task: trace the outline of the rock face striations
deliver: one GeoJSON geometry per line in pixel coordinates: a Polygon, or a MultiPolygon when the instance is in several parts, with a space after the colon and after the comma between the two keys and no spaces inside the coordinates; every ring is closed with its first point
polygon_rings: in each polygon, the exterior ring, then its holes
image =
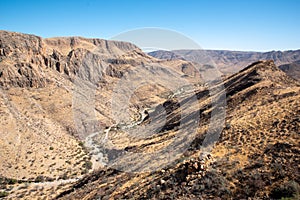
{"type": "Polygon", "coordinates": [[[125,42],[109,41],[98,39],[87,39],[78,37],[66,38],[59,38],[43,39],[37,36],[3,31],[0,31],[0,59],[1,63],[0,74],[0,84],[3,86],[38,87],[44,87],[51,79],[45,74],[45,70],[50,69],[62,74],[70,76],[78,74],[79,69],[79,65],[85,55],[89,54],[89,53],[97,55],[94,59],[103,60],[120,55],[126,54],[128,51],[139,50],[135,45],[125,42]]]}

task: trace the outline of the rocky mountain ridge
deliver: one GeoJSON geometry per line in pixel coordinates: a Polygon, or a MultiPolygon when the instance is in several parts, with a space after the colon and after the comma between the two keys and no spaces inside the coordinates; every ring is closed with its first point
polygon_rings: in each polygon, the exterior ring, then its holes
{"type": "Polygon", "coordinates": [[[44,72],[47,69],[55,70],[59,73],[68,75],[69,76],[79,74],[79,64],[83,60],[85,55],[93,52],[99,57],[94,59],[99,60],[103,60],[126,54],[127,52],[136,50],[140,51],[138,47],[130,43],[97,39],[88,39],[79,37],[63,38],[57,38],[43,39],[37,36],[17,33],[4,31],[0,31],[0,60],[1,64],[0,75],[0,82],[1,86],[40,87],[44,87],[47,82],[51,81],[44,72]]]}
{"type": "Polygon", "coordinates": [[[183,50],[163,51],[162,50],[158,51],[150,52],[149,55],[157,58],[170,60],[171,59],[182,59],[189,60],[198,59],[201,64],[201,60],[210,60],[222,73],[227,74],[235,73],[242,69],[243,67],[248,65],[259,60],[274,60],[275,64],[279,66],[280,65],[291,63],[300,59],[300,50],[279,51],[261,52],[234,51],[224,50],[183,50]]]}

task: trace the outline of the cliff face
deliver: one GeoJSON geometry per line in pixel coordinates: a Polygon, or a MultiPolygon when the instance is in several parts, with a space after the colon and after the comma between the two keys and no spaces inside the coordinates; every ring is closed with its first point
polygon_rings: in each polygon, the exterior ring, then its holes
{"type": "Polygon", "coordinates": [[[78,74],[81,63],[87,54],[91,54],[95,57],[89,58],[99,62],[102,61],[106,62],[108,58],[113,58],[135,50],[140,51],[136,46],[130,43],[97,39],[87,39],[78,37],[62,38],[56,38],[44,39],[38,36],[2,31],[0,31],[0,85],[3,86],[36,87],[45,87],[46,83],[52,81],[50,77],[45,72],[51,70],[53,74],[58,73],[66,75],[71,77],[78,74]]]}

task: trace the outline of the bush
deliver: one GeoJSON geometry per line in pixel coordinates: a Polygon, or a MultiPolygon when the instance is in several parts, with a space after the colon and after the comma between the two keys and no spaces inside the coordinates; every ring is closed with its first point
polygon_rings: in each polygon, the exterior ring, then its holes
{"type": "Polygon", "coordinates": [[[44,182],[45,181],[45,177],[41,175],[40,175],[35,178],[35,182],[44,182]]]}
{"type": "Polygon", "coordinates": [[[86,161],[83,165],[84,168],[88,169],[92,169],[92,162],[90,161],[86,161]]]}
{"type": "Polygon", "coordinates": [[[12,185],[17,183],[18,181],[15,179],[7,179],[7,184],[12,185]]]}
{"type": "Polygon", "coordinates": [[[68,179],[68,175],[69,174],[65,173],[58,178],[60,179],[67,180],[68,179]]]}
{"type": "Polygon", "coordinates": [[[79,140],[79,144],[78,142],[79,146],[84,147],[84,142],[80,141],[79,140]]]}
{"type": "Polygon", "coordinates": [[[270,197],[274,199],[291,198],[295,198],[300,197],[300,187],[298,183],[294,181],[291,181],[287,183],[278,187],[273,188],[270,193],[270,197]]]}
{"type": "Polygon", "coordinates": [[[0,191],[0,198],[8,196],[8,193],[5,191],[0,191]]]}

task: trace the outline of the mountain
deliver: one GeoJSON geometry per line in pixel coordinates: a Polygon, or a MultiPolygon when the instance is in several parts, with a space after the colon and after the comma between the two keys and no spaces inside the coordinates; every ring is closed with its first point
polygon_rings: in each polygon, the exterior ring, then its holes
{"type": "MultiPolygon", "coordinates": [[[[300,85],[275,66],[274,61],[260,61],[250,65],[237,73],[225,79],[223,83],[227,98],[225,124],[220,136],[211,153],[205,157],[201,157],[201,145],[207,132],[210,115],[215,108],[208,104],[212,98],[206,88],[198,89],[196,93],[200,105],[201,121],[195,140],[181,158],[174,164],[157,171],[133,174],[111,169],[102,169],[91,174],[76,183],[57,197],[61,199],[76,199],[80,198],[93,199],[173,199],[214,199],[218,198],[225,199],[243,199],[247,198],[278,199],[285,197],[299,197],[299,158],[299,120],[300,108],[299,103],[300,85]]],[[[176,121],[170,121],[160,134],[153,136],[150,141],[146,140],[131,144],[129,149],[140,152],[158,148],[172,138],[172,136],[180,133],[176,121]]],[[[178,108],[171,106],[171,111],[169,115],[176,119],[178,108]]],[[[190,101],[189,106],[194,109],[195,104],[186,98],[182,99],[181,106],[190,101]]],[[[152,115],[153,120],[160,114],[155,112],[152,115]]],[[[163,106],[172,105],[165,102],[163,106]]],[[[191,112],[190,117],[195,113],[191,112]]],[[[167,101],[175,101],[171,99],[167,101]]]]}
{"type": "Polygon", "coordinates": [[[95,131],[100,131],[115,124],[129,122],[138,118],[144,108],[164,102],[172,93],[171,88],[181,83],[194,84],[199,82],[199,75],[193,63],[185,61],[172,61],[158,60],[143,53],[138,47],[131,43],[98,39],[90,39],[79,37],[42,38],[38,36],[5,31],[0,31],[0,110],[1,114],[0,123],[1,127],[0,132],[0,192],[4,189],[13,191],[12,197],[16,197],[14,192],[29,191],[31,187],[36,186],[30,182],[37,182],[44,187],[57,188],[55,193],[45,195],[52,198],[59,192],[58,185],[75,181],[86,174],[96,169],[100,166],[87,143],[89,139],[88,135],[95,131]],[[128,93],[134,91],[127,102],[121,102],[124,88],[128,93]],[[119,110],[119,115],[115,120],[113,110],[119,110]],[[24,183],[28,186],[22,190],[18,187],[24,183]],[[40,182],[44,181],[52,182],[48,185],[40,182]],[[128,103],[128,110],[122,105],[128,103]],[[10,190],[12,182],[14,188],[10,190]]]}
{"type": "Polygon", "coordinates": [[[47,82],[51,82],[51,79],[45,76],[45,74],[41,73],[42,69],[53,69],[62,74],[70,75],[78,73],[78,67],[76,67],[76,60],[86,54],[96,51],[98,55],[104,58],[111,55],[115,56],[124,54],[125,52],[132,51],[138,48],[132,44],[123,42],[99,40],[101,39],[87,39],[78,37],[68,38],[59,38],[43,39],[37,36],[3,31],[0,32],[1,44],[0,56],[1,62],[1,80],[0,84],[3,86],[19,86],[24,87],[28,86],[35,87],[44,87],[47,82]]]}
{"type": "Polygon", "coordinates": [[[242,69],[243,67],[248,65],[259,60],[274,60],[276,65],[281,65],[291,63],[300,59],[300,50],[290,51],[281,51],[259,52],[249,52],[237,51],[215,50],[175,50],[170,52],[168,51],[163,51],[161,50],[159,51],[150,52],[149,55],[160,59],[180,59],[182,58],[188,60],[196,60],[200,63],[204,61],[210,60],[221,72],[225,74],[229,74],[234,73],[242,69]]]}
{"type": "MultiPolygon", "coordinates": [[[[159,77],[171,80],[183,76],[192,81],[198,76],[193,75],[194,68],[192,64],[186,61],[161,61],[148,56],[137,47],[130,43],[97,39],[89,39],[78,37],[52,38],[44,39],[37,36],[4,31],[0,31],[0,100],[1,104],[0,109],[1,113],[0,148],[1,152],[0,161],[1,176],[22,180],[33,180],[39,176],[43,176],[50,180],[60,177],[75,177],[88,171],[85,163],[89,163],[91,158],[82,144],[85,137],[82,123],[87,123],[89,127],[94,123],[101,122],[101,128],[117,123],[112,119],[111,106],[112,92],[122,80],[135,84],[131,79],[126,80],[137,73],[139,78],[150,77],[159,77]],[[87,95],[93,95],[87,101],[82,100],[87,95]],[[94,120],[88,121],[88,117],[94,120]]],[[[137,117],[139,107],[160,102],[165,98],[162,94],[168,92],[168,88],[157,85],[141,85],[131,99],[130,110],[131,117],[137,117]],[[144,99],[146,93],[149,98],[144,99]]]]}
{"type": "Polygon", "coordinates": [[[179,55],[181,54],[176,54],[176,53],[172,51],[159,50],[157,51],[149,52],[148,55],[149,55],[156,58],[168,60],[173,60],[180,59],[184,60],[185,59],[181,56],[179,55]]]}
{"type": "Polygon", "coordinates": [[[164,199],[221,199],[272,198],[277,199],[299,195],[299,102],[300,86],[298,81],[288,76],[270,60],[254,62],[236,73],[220,78],[211,65],[200,65],[194,62],[197,58],[161,60],[145,54],[135,45],[127,42],[75,37],[42,38],[37,36],[0,30],[0,170],[0,197],[15,199],[164,199]]]}
{"type": "Polygon", "coordinates": [[[299,81],[300,79],[300,60],[287,64],[281,65],[278,67],[285,72],[290,76],[295,79],[299,81]]]}

